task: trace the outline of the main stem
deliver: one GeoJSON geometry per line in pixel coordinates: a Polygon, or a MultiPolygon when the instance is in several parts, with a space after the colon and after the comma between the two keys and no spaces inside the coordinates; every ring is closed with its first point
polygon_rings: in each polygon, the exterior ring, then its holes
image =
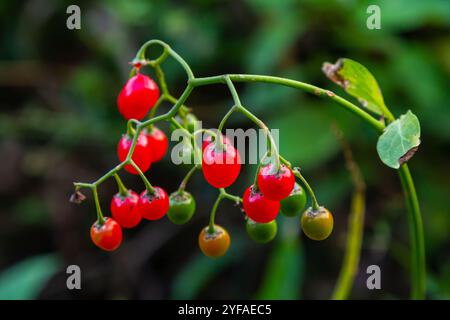
{"type": "Polygon", "coordinates": [[[416,300],[425,298],[426,290],[426,262],[423,226],[420,207],[413,180],[409,168],[406,164],[402,164],[398,172],[399,174],[404,193],[409,215],[410,240],[411,264],[411,279],[412,283],[411,298],[416,300]]]}

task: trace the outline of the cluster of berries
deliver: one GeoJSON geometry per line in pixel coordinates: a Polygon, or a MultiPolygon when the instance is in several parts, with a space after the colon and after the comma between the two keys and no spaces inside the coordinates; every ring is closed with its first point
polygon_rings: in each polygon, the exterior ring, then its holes
{"type": "MultiPolygon", "coordinates": [[[[146,189],[139,194],[124,187],[119,177],[115,174],[120,191],[112,197],[110,208],[112,217],[107,217],[95,222],[91,229],[91,240],[99,247],[108,251],[116,250],[122,242],[122,228],[132,228],[138,225],[142,219],[157,220],[167,215],[174,224],[184,224],[192,218],[196,207],[195,200],[190,193],[181,188],[169,195],[163,188],[146,184],[146,189]]],[[[242,204],[246,217],[246,229],[250,237],[258,243],[267,243],[276,236],[277,230],[276,218],[280,211],[285,215],[291,217],[300,215],[306,204],[306,194],[300,185],[296,183],[292,169],[284,164],[270,164],[260,167],[255,183],[246,189],[241,200],[237,197],[242,204]]],[[[205,180],[212,186],[219,189],[227,188],[234,183],[240,174],[241,162],[239,152],[225,136],[219,139],[210,135],[205,137],[202,143],[202,160],[201,167],[205,180]]],[[[118,101],[119,111],[125,119],[142,120],[156,103],[160,96],[157,84],[149,77],[138,72],[129,79],[119,94],[118,101]]],[[[160,161],[168,150],[168,140],[166,135],[153,124],[139,133],[131,156],[132,164],[127,164],[123,167],[128,173],[143,175],[150,167],[152,163],[160,161]]],[[[327,209],[320,207],[314,209],[310,208],[305,211],[301,220],[302,228],[307,236],[315,240],[322,240],[328,237],[333,227],[333,217],[327,209]]],[[[230,245],[230,236],[224,228],[215,224],[204,228],[199,235],[199,246],[204,254],[211,257],[224,256],[230,245]]],[[[122,162],[126,160],[133,143],[133,133],[127,133],[120,139],[117,149],[118,158],[122,162]]]]}

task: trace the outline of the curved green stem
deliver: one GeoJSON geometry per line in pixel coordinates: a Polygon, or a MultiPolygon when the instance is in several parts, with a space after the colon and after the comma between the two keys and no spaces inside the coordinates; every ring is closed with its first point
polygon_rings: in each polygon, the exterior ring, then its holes
{"type": "Polygon", "coordinates": [[[153,195],[155,192],[153,187],[145,176],[143,172],[141,170],[136,164],[133,160],[130,160],[130,163],[133,167],[138,173],[144,183],[145,186],[148,194],[153,195]]]}
{"type": "Polygon", "coordinates": [[[214,227],[215,221],[216,212],[219,204],[221,201],[223,197],[223,196],[222,192],[220,192],[212,208],[210,216],[210,220],[208,229],[208,233],[213,234],[215,231],[214,227]]]}
{"type": "MultiPolygon", "coordinates": [[[[161,104],[163,101],[168,99],[167,97],[170,95],[168,89],[167,84],[165,80],[165,76],[160,65],[159,64],[155,66],[155,70],[156,76],[160,85],[162,94],[161,94],[159,98],[155,104],[151,109],[148,118],[150,119],[154,117],[158,108],[161,104]]],[[[150,127],[148,128],[152,128],[154,124],[152,124],[148,126],[150,127]]]]}
{"type": "Polygon", "coordinates": [[[398,171],[403,189],[409,214],[408,216],[409,220],[410,235],[411,249],[410,247],[411,257],[411,270],[412,284],[411,299],[424,299],[426,292],[426,266],[425,247],[423,230],[423,226],[419,203],[412,177],[407,164],[402,164],[398,171]]]}
{"type": "Polygon", "coordinates": [[[188,172],[180,184],[179,188],[178,189],[178,193],[183,193],[189,180],[193,174],[199,167],[195,165],[188,171],[188,172]]]}
{"type": "Polygon", "coordinates": [[[223,198],[225,198],[229,200],[233,201],[238,204],[241,203],[242,203],[243,199],[238,196],[233,195],[228,193],[223,189],[222,194],[223,198]]]}
{"type": "Polygon", "coordinates": [[[170,54],[169,50],[169,46],[164,42],[159,40],[154,39],[148,41],[141,46],[132,62],[134,64],[141,62],[145,62],[152,65],[158,65],[162,63],[169,55],[170,54]],[[145,53],[148,48],[154,45],[160,45],[163,49],[163,53],[156,59],[147,61],[145,57],[145,53]]]}
{"type": "Polygon", "coordinates": [[[160,65],[156,65],[158,66],[155,66],[155,71],[158,81],[160,84],[162,95],[169,95],[169,93],[167,85],[165,80],[165,76],[160,65]]]}
{"type": "Polygon", "coordinates": [[[235,105],[238,106],[242,106],[239,96],[233,83],[228,75],[224,75],[225,81],[229,89],[233,99],[235,105]]]}
{"type": "Polygon", "coordinates": [[[135,121],[136,120],[132,119],[127,122],[127,128],[126,133],[129,137],[133,137],[133,136],[135,133],[135,129],[133,127],[133,123],[134,125],[135,121]]]}
{"type": "Polygon", "coordinates": [[[233,106],[233,107],[228,110],[228,111],[222,119],[220,123],[217,132],[218,130],[218,135],[216,136],[218,144],[217,142],[216,146],[221,149],[222,147],[223,149],[223,132],[222,132],[226,122],[231,115],[237,110],[237,106],[233,106]]]}
{"type": "Polygon", "coordinates": [[[280,162],[286,165],[287,167],[291,168],[292,166],[290,162],[280,155],[279,156],[280,162]]]}
{"type": "Polygon", "coordinates": [[[216,137],[217,133],[212,130],[203,128],[201,129],[199,129],[193,132],[192,134],[194,137],[200,133],[205,133],[214,137],[216,137]]]}
{"type": "Polygon", "coordinates": [[[275,168],[278,169],[280,168],[281,164],[280,162],[278,149],[272,135],[271,134],[269,128],[265,125],[266,124],[262,121],[247,109],[243,106],[239,106],[237,110],[243,114],[249,119],[262,129],[263,129],[267,138],[269,142],[268,155],[273,157],[275,164],[275,168]]]}
{"type": "Polygon", "coordinates": [[[300,179],[305,188],[310,196],[312,201],[312,207],[314,211],[320,210],[319,209],[320,207],[315,195],[312,189],[307,181],[300,172],[297,168],[295,168],[292,170],[295,176],[300,179]]]}
{"type": "MultiPolygon", "coordinates": [[[[157,110],[164,100],[165,101],[167,99],[166,95],[161,95],[155,104],[150,111],[148,118],[150,119],[154,118],[157,110]]],[[[150,128],[154,125],[152,124],[148,126],[150,128]]]]}
{"type": "Polygon", "coordinates": [[[266,152],[259,162],[256,170],[255,175],[253,182],[253,188],[255,191],[258,190],[258,175],[260,171],[264,161],[268,154],[268,152],[266,152]]]}
{"type": "Polygon", "coordinates": [[[169,47],[169,52],[172,57],[180,64],[185,71],[187,75],[189,80],[193,79],[195,78],[193,73],[190,67],[184,59],[180,56],[175,51],[170,48],[169,47]]]}
{"type": "Polygon", "coordinates": [[[131,144],[130,149],[125,160],[125,162],[129,162],[132,161],[132,156],[134,152],[137,142],[138,139],[142,130],[143,130],[143,128],[140,123],[135,129],[134,135],[131,144]]]}
{"type": "MultiPolygon", "coordinates": [[[[279,155],[278,150],[269,129],[262,120],[261,120],[243,106],[240,100],[239,96],[233,83],[229,75],[225,75],[224,78],[227,85],[229,89],[235,104],[232,108],[232,113],[236,110],[242,113],[253,122],[262,129],[263,129],[268,140],[269,144],[269,154],[275,154],[274,160],[275,159],[276,168],[278,169],[280,168],[279,155]]],[[[219,131],[222,131],[221,127],[219,127],[219,131]]]]}
{"type": "MultiPolygon", "coordinates": [[[[298,81],[284,78],[262,75],[236,74],[229,74],[228,76],[232,81],[241,82],[252,82],[271,83],[290,87],[300,89],[320,97],[325,97],[334,101],[349,111],[361,118],[375,128],[377,131],[382,132],[385,126],[381,122],[374,118],[368,113],[354,104],[330,91],[313,85],[298,81]]],[[[189,81],[189,83],[195,86],[202,86],[211,84],[224,83],[224,76],[214,76],[212,77],[197,78],[189,81]]]]}
{"type": "Polygon", "coordinates": [[[101,209],[98,195],[97,188],[95,185],[93,188],[92,186],[92,191],[94,199],[97,215],[97,222],[99,225],[103,225],[105,221],[101,209]]]}
{"type": "Polygon", "coordinates": [[[128,190],[125,186],[117,173],[114,173],[114,177],[116,181],[118,187],[119,193],[120,195],[124,197],[128,195],[128,190]]]}
{"type": "Polygon", "coordinates": [[[173,118],[169,118],[169,122],[175,126],[177,128],[183,131],[183,133],[189,137],[190,138],[190,142],[193,148],[194,154],[195,159],[194,160],[196,165],[199,163],[201,163],[202,155],[201,149],[197,146],[197,142],[194,134],[192,134],[186,129],[176,120],[173,118]]]}
{"type": "Polygon", "coordinates": [[[235,196],[228,193],[226,191],[223,187],[219,189],[219,194],[212,208],[210,216],[210,220],[209,224],[208,231],[212,235],[215,231],[214,227],[216,214],[218,206],[222,200],[223,199],[228,199],[238,204],[242,202],[242,198],[238,197],[240,196],[235,196]]]}
{"type": "MultiPolygon", "coordinates": [[[[166,97],[167,101],[174,104],[179,100],[170,94],[167,94],[166,97]]],[[[186,106],[184,104],[182,105],[181,105],[178,111],[180,113],[184,113],[184,114],[188,113],[190,109],[186,106]]]]}

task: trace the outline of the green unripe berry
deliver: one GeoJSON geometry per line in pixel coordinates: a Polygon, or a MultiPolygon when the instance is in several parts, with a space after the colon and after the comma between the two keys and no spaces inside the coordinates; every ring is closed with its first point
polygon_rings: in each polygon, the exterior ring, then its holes
{"type": "Polygon", "coordinates": [[[269,242],[274,239],[277,233],[277,224],[276,219],[268,223],[258,223],[254,221],[249,218],[246,223],[246,230],[251,239],[256,242],[264,244],[269,242]]]}
{"type": "Polygon", "coordinates": [[[189,192],[183,191],[182,193],[176,192],[172,193],[169,197],[170,202],[170,206],[167,215],[170,221],[176,224],[184,224],[188,222],[192,217],[195,211],[196,207],[195,200],[189,192]]]}
{"type": "Polygon", "coordinates": [[[283,214],[288,217],[292,217],[300,215],[304,209],[307,201],[306,194],[303,188],[299,185],[296,182],[290,195],[286,198],[280,201],[280,209],[283,214]]]}

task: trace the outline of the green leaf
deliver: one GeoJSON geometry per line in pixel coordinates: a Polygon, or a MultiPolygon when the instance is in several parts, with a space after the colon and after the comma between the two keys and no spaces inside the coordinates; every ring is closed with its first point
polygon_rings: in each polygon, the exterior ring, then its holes
{"type": "Polygon", "coordinates": [[[60,261],[58,257],[52,253],[48,255],[42,255],[29,258],[16,264],[4,271],[0,275],[0,300],[20,300],[35,299],[47,281],[60,267],[60,261]]]}
{"type": "Polygon", "coordinates": [[[420,124],[418,119],[410,110],[407,113],[391,123],[386,127],[383,134],[378,138],[377,149],[380,159],[388,166],[397,169],[411,158],[417,150],[420,143],[420,124]]]}
{"type": "Polygon", "coordinates": [[[379,115],[383,115],[386,108],[381,91],[376,80],[366,67],[359,63],[350,59],[345,58],[341,58],[334,64],[325,62],[322,69],[326,76],[334,82],[344,88],[345,91],[354,97],[358,99],[362,106],[379,115]]]}

